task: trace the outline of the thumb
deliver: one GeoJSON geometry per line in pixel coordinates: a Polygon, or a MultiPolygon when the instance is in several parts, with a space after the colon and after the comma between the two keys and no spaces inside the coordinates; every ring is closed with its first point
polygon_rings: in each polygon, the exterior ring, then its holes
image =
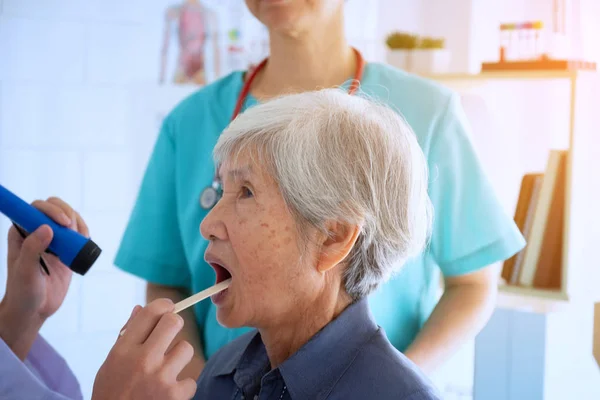
{"type": "Polygon", "coordinates": [[[40,254],[46,250],[53,238],[53,230],[47,225],[42,225],[25,239],[21,248],[20,261],[26,265],[38,265],[40,254]]]}

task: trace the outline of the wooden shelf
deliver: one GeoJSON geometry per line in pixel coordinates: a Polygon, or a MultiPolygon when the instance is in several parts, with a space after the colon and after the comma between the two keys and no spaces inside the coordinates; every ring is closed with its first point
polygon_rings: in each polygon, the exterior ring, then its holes
{"type": "Polygon", "coordinates": [[[502,308],[540,313],[547,313],[565,310],[571,304],[570,299],[567,293],[557,290],[546,290],[516,286],[508,285],[500,285],[497,302],[498,308],[502,308]]]}
{"type": "Polygon", "coordinates": [[[600,225],[600,212],[593,200],[600,195],[600,181],[593,176],[598,167],[597,155],[598,141],[597,131],[593,128],[600,125],[600,114],[594,106],[599,101],[600,85],[600,72],[588,70],[561,71],[557,70],[540,70],[538,71],[492,71],[473,74],[423,74],[422,76],[452,88],[460,93],[489,83],[510,82],[524,83],[550,81],[559,81],[567,84],[565,95],[567,101],[564,111],[568,119],[568,144],[564,143],[564,149],[568,151],[565,190],[565,204],[562,264],[562,290],[554,291],[512,286],[500,286],[498,298],[498,308],[538,312],[544,313],[567,309],[571,310],[600,300],[600,293],[597,289],[600,281],[600,274],[596,270],[592,251],[600,238],[598,230],[593,228],[600,225]]]}
{"type": "Polygon", "coordinates": [[[541,70],[537,71],[534,70],[530,71],[498,71],[484,72],[476,74],[461,73],[453,74],[427,74],[421,75],[422,77],[441,82],[448,81],[474,81],[497,80],[535,80],[576,79],[579,75],[588,74],[597,75],[598,71],[591,71],[579,70],[581,71],[541,70]]]}

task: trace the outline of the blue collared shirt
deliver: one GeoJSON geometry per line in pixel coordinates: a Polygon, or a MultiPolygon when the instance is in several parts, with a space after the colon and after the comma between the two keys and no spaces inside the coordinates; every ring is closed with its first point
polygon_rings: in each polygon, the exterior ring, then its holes
{"type": "Polygon", "coordinates": [[[363,299],[351,305],[276,369],[271,370],[265,347],[259,333],[255,331],[243,335],[221,349],[209,360],[198,382],[195,399],[260,400],[293,400],[355,399],[436,400],[442,397],[432,384],[412,362],[391,345],[382,329],[376,325],[368,307],[367,301],[363,299]]]}

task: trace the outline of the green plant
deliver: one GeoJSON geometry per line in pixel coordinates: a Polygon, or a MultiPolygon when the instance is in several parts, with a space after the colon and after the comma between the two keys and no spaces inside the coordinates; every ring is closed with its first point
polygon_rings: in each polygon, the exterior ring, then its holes
{"type": "Polygon", "coordinates": [[[443,38],[424,37],[419,41],[418,46],[418,48],[423,49],[443,49],[445,46],[445,39],[443,38]]]}
{"type": "Polygon", "coordinates": [[[393,32],[387,36],[386,41],[387,46],[391,49],[415,49],[418,44],[418,36],[416,35],[404,32],[393,32]]]}

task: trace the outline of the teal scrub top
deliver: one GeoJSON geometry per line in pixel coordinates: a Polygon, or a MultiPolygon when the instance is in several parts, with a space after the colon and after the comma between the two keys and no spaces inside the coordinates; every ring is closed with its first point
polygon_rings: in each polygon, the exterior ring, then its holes
{"type": "MultiPolygon", "coordinates": [[[[385,331],[392,344],[402,352],[412,342],[436,305],[441,273],[448,277],[470,273],[511,256],[524,247],[525,241],[510,215],[504,211],[474,151],[469,125],[462,107],[459,95],[438,84],[383,64],[367,63],[358,94],[386,103],[402,115],[413,129],[428,161],[430,172],[429,194],[433,204],[435,215],[430,245],[422,255],[406,264],[399,273],[370,296],[368,300],[376,321],[385,331]]],[[[201,89],[184,100],[165,118],[142,181],[137,199],[115,260],[117,267],[155,284],[185,288],[194,293],[215,284],[214,270],[202,260],[208,242],[199,234],[199,225],[207,213],[199,204],[200,193],[212,183],[215,170],[212,152],[220,134],[228,125],[243,83],[243,71],[237,71],[201,89]]],[[[205,357],[210,357],[222,346],[244,333],[251,328],[229,329],[217,323],[215,306],[208,300],[194,306],[205,357]]],[[[250,95],[245,101],[244,110],[258,102],[250,95]]]]}

